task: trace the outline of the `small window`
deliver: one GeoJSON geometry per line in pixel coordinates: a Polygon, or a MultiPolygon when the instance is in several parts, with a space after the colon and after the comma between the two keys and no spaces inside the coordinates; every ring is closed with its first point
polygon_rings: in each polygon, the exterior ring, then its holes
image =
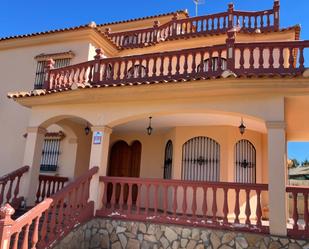
{"type": "MultiPolygon", "coordinates": [[[[45,71],[45,67],[47,62],[46,60],[42,60],[37,62],[37,66],[36,70],[34,88],[36,89],[40,89],[43,87],[44,81],[45,71]]],[[[68,66],[70,63],[71,58],[64,58],[62,59],[55,59],[54,62],[55,60],[54,68],[58,68],[68,66]]]]}
{"type": "Polygon", "coordinates": [[[256,150],[253,144],[249,141],[245,139],[242,139],[236,143],[235,148],[235,181],[239,183],[256,183],[256,150]]]}
{"type": "MultiPolygon", "coordinates": [[[[218,57],[214,57],[212,58],[212,62],[211,69],[212,67],[212,72],[216,72],[218,69],[219,59],[218,57]]],[[[203,65],[203,72],[208,72],[209,70],[209,59],[205,59],[207,60],[204,60],[203,65]]],[[[221,58],[221,68],[223,71],[227,69],[227,62],[225,58],[221,58]]],[[[200,72],[200,65],[198,65],[197,70],[197,72],[200,72]]]]}
{"type": "Polygon", "coordinates": [[[142,78],[146,76],[146,68],[142,65],[136,65],[132,66],[128,71],[127,76],[128,79],[133,78],[142,78]]]}
{"type": "Polygon", "coordinates": [[[58,161],[60,153],[60,142],[64,136],[65,135],[61,132],[57,132],[59,133],[48,133],[46,134],[43,146],[41,161],[40,168],[41,171],[57,171],[58,165],[58,161]]]}

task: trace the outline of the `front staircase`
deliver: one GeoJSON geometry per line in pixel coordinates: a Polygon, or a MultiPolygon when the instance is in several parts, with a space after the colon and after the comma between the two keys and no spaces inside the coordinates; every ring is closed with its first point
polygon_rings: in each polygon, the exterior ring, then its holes
{"type": "MultiPolygon", "coordinates": [[[[16,203],[16,200],[23,200],[22,196],[18,198],[20,177],[30,168],[26,166],[21,173],[19,169],[17,177],[10,176],[8,193],[12,191],[12,186],[16,185],[12,199],[10,194],[6,195],[8,201],[0,210],[0,249],[21,249],[36,248],[40,249],[52,247],[56,241],[64,237],[76,226],[92,218],[94,214],[94,203],[88,201],[89,197],[89,189],[92,176],[97,173],[98,169],[97,167],[92,168],[86,173],[80,177],[69,183],[65,186],[68,180],[67,178],[57,177],[40,176],[39,184],[36,198],[38,204],[31,208],[19,208],[15,205],[16,210],[9,204],[16,203]],[[17,185],[13,183],[15,178],[17,179],[17,185]]],[[[3,188],[2,194],[5,188],[3,188]]]]}

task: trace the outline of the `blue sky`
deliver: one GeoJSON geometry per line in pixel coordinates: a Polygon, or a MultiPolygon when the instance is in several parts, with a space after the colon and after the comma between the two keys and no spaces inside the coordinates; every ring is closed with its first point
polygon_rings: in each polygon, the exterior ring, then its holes
{"type": "MultiPolygon", "coordinates": [[[[0,20],[0,37],[36,32],[81,25],[94,21],[98,24],[114,21],[122,20],[168,12],[184,9],[188,9],[191,16],[195,14],[193,0],[132,0],[128,1],[122,0],[115,0],[111,1],[105,0],[91,0],[93,1],[69,0],[38,1],[32,0],[0,0],[0,7],[1,11],[0,20]]],[[[290,25],[301,24],[302,29],[301,38],[309,40],[309,20],[308,16],[309,0],[281,0],[281,27],[292,26],[290,25]]],[[[273,4],[273,0],[234,0],[235,8],[242,10],[259,10],[272,8],[273,4]]],[[[205,4],[199,7],[199,15],[218,12],[225,11],[230,0],[205,0],[205,4]]],[[[297,143],[289,143],[288,148],[288,156],[300,160],[309,159],[309,144],[297,143]]]]}

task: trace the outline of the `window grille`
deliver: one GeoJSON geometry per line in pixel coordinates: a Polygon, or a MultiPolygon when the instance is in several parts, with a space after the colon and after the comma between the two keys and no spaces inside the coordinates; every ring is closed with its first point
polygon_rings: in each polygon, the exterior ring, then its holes
{"type": "Polygon", "coordinates": [[[243,139],[239,141],[238,141],[235,146],[235,181],[239,183],[256,183],[256,150],[254,146],[250,141],[243,139]]]}
{"type": "Polygon", "coordinates": [[[220,145],[214,140],[208,137],[201,137],[195,137],[189,140],[183,145],[182,154],[182,180],[205,181],[220,181],[220,145]]]}
{"type": "MultiPolygon", "coordinates": [[[[47,63],[47,60],[37,61],[37,66],[36,70],[34,88],[36,89],[40,89],[43,87],[45,74],[45,67],[47,63]]],[[[55,61],[54,68],[58,68],[68,66],[70,63],[71,58],[64,58],[60,59],[55,59],[55,61]]]]}
{"type": "Polygon", "coordinates": [[[56,171],[58,167],[58,161],[60,153],[60,142],[62,139],[64,135],[62,132],[58,132],[60,133],[48,133],[46,134],[43,146],[41,161],[40,168],[41,171],[56,171]]]}
{"type": "MultiPolygon", "coordinates": [[[[219,59],[218,57],[214,57],[212,58],[212,62],[211,69],[212,67],[212,72],[216,72],[218,69],[219,59]]],[[[209,70],[209,59],[207,59],[203,61],[203,72],[208,72],[209,70]]],[[[221,58],[221,68],[223,71],[227,69],[227,62],[225,58],[221,58]]],[[[198,65],[197,70],[197,72],[200,72],[200,65],[198,65]]]]}
{"type": "Polygon", "coordinates": [[[171,179],[172,177],[172,167],[173,149],[173,145],[171,140],[169,140],[166,145],[165,150],[164,168],[164,179],[171,179]]]}

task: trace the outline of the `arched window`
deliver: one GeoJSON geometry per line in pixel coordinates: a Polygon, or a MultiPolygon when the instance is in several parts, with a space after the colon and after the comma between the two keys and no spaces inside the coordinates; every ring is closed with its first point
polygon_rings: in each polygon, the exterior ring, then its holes
{"type": "Polygon", "coordinates": [[[173,145],[171,140],[169,140],[166,145],[165,149],[164,166],[164,174],[163,178],[166,179],[171,179],[172,177],[172,167],[173,149],[173,145]]]}
{"type": "Polygon", "coordinates": [[[128,70],[127,75],[127,77],[128,79],[133,78],[142,78],[146,76],[146,70],[145,66],[138,64],[133,66],[128,70]]]}
{"type": "Polygon", "coordinates": [[[253,144],[249,141],[245,139],[242,139],[236,143],[234,152],[235,154],[235,181],[239,183],[256,183],[256,150],[253,144]]]}
{"type": "MultiPolygon", "coordinates": [[[[220,57],[213,57],[212,59],[212,63],[211,68],[212,66],[212,72],[214,72],[218,70],[219,58],[220,57]]],[[[207,59],[203,61],[203,72],[208,72],[209,70],[209,59],[207,59]]],[[[221,58],[221,68],[223,71],[227,69],[227,62],[225,58],[221,58]]],[[[197,72],[200,72],[200,63],[197,68],[197,72]]]]}
{"type": "Polygon", "coordinates": [[[207,181],[220,181],[220,145],[214,140],[208,137],[201,137],[195,137],[189,140],[183,145],[182,152],[182,180],[207,181]]]}

